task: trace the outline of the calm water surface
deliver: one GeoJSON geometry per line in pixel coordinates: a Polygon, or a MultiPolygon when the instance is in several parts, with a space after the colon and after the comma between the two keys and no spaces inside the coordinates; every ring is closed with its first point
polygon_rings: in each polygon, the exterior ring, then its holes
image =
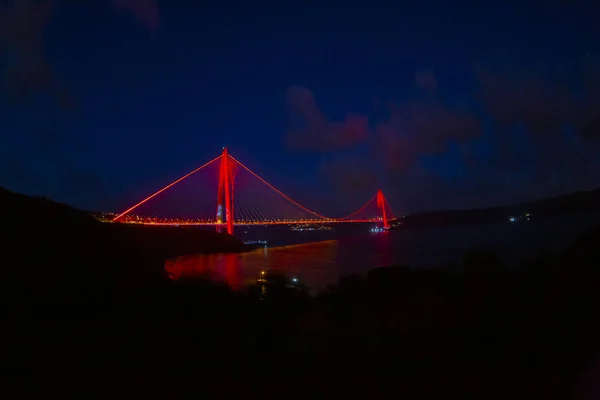
{"type": "MultiPolygon", "coordinates": [[[[370,226],[358,226],[346,231],[305,233],[291,232],[283,227],[258,229],[253,237],[246,236],[242,240],[267,238],[269,245],[243,254],[223,254],[188,256],[168,261],[165,267],[167,272],[174,280],[208,274],[214,279],[224,281],[236,289],[254,281],[261,270],[275,270],[297,278],[310,288],[316,291],[336,282],[342,276],[352,274],[364,275],[372,268],[397,264],[420,268],[460,263],[461,255],[470,250],[484,248],[498,250],[505,258],[508,264],[514,266],[531,256],[541,253],[557,253],[569,246],[583,231],[600,225],[600,213],[591,215],[564,216],[547,220],[456,228],[413,230],[397,230],[375,234],[369,232],[370,226]],[[311,240],[322,240],[313,243],[285,244],[311,240]]],[[[245,231],[241,231],[239,235],[248,235],[245,231]]]]}

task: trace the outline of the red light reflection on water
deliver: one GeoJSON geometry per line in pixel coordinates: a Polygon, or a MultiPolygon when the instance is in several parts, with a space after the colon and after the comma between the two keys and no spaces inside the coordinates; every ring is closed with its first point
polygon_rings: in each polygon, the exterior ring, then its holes
{"type": "Polygon", "coordinates": [[[336,282],[339,275],[339,271],[337,259],[338,241],[325,241],[313,243],[269,248],[260,248],[253,251],[241,254],[221,254],[188,256],[170,260],[165,265],[165,270],[169,277],[174,280],[191,279],[205,276],[218,281],[225,282],[234,289],[238,289],[249,283],[255,283],[257,278],[261,271],[272,271],[284,274],[289,278],[296,277],[304,284],[312,288],[321,289],[332,283],[336,282]]]}
{"type": "Polygon", "coordinates": [[[242,266],[239,260],[239,256],[230,254],[228,255],[223,255],[219,262],[217,269],[219,271],[219,275],[223,277],[225,282],[229,285],[232,289],[237,290],[241,287],[243,283],[242,270],[242,266]]]}
{"type": "Polygon", "coordinates": [[[238,261],[240,257],[236,254],[216,254],[212,255],[185,256],[169,260],[165,263],[165,271],[170,279],[176,280],[195,279],[205,277],[215,281],[225,282],[234,289],[238,289],[242,286],[243,278],[241,273],[242,267],[238,261]]]}

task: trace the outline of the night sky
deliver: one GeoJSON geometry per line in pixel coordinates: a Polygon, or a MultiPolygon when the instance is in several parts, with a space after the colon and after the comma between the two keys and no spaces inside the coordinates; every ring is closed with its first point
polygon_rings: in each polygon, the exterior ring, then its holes
{"type": "Polygon", "coordinates": [[[0,185],[16,191],[49,197],[85,209],[119,211],[219,154],[222,147],[293,198],[314,209],[336,216],[358,208],[381,186],[397,214],[435,209],[482,207],[507,204],[600,186],[600,35],[599,12],[591,1],[474,1],[346,2],[346,8],[308,6],[313,2],[282,2],[281,8],[260,7],[253,2],[227,4],[222,2],[129,0],[68,1],[0,0],[0,68],[4,79],[0,99],[0,185]]]}

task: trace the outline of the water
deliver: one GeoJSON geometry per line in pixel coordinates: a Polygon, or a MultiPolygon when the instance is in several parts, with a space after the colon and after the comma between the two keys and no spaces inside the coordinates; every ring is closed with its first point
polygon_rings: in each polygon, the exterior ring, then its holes
{"type": "Polygon", "coordinates": [[[396,230],[379,233],[369,233],[371,226],[362,225],[345,228],[336,227],[336,232],[291,232],[282,227],[254,229],[259,237],[250,237],[249,233],[237,233],[251,240],[267,240],[269,244],[244,254],[224,254],[189,256],[167,262],[166,270],[174,280],[199,275],[209,275],[214,279],[224,281],[236,290],[254,281],[262,270],[274,270],[298,279],[316,292],[338,281],[341,276],[353,274],[365,275],[372,268],[391,265],[404,265],[419,268],[459,264],[463,254],[468,251],[481,248],[497,250],[503,255],[508,265],[515,266],[530,257],[540,253],[555,254],[565,249],[584,231],[600,225],[600,214],[588,215],[564,216],[538,221],[473,226],[457,228],[410,230],[396,230]],[[312,240],[317,242],[301,243],[312,240]]]}

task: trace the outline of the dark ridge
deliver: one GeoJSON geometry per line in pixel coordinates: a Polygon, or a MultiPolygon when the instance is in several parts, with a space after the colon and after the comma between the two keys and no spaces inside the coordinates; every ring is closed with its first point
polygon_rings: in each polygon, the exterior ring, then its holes
{"type": "Polygon", "coordinates": [[[286,287],[259,287],[237,293],[207,281],[170,282],[162,276],[162,250],[153,251],[144,243],[168,235],[201,235],[224,246],[232,241],[214,233],[103,224],[71,207],[0,190],[3,273],[0,282],[0,314],[3,320],[0,368],[2,378],[15,384],[19,394],[38,386],[44,394],[55,390],[63,395],[73,390],[85,398],[91,393],[131,391],[139,396],[178,398],[179,393],[205,394],[215,391],[220,397],[293,394],[307,397],[319,392],[379,398],[401,393],[410,398],[445,398],[506,399],[517,393],[535,399],[596,398],[588,394],[598,392],[599,326],[596,321],[600,299],[600,228],[587,233],[559,257],[534,259],[520,268],[506,268],[500,255],[483,250],[464,255],[460,268],[417,269],[395,266],[372,270],[367,277],[347,277],[315,298],[286,287]]]}
{"type": "Polygon", "coordinates": [[[596,212],[600,211],[600,188],[588,191],[583,191],[562,195],[556,197],[494,208],[458,210],[441,210],[411,214],[400,219],[403,228],[430,228],[463,225],[496,223],[500,222],[505,223],[512,216],[523,219],[526,214],[530,214],[532,219],[538,219],[551,216],[578,213],[596,212]]]}
{"type": "Polygon", "coordinates": [[[34,295],[35,291],[53,293],[67,301],[72,295],[74,301],[79,298],[100,295],[105,297],[117,292],[117,286],[139,285],[162,280],[164,261],[171,257],[189,254],[216,252],[239,252],[245,249],[243,244],[229,235],[197,229],[180,229],[164,227],[133,226],[125,224],[102,223],[84,212],[48,199],[26,196],[0,188],[0,237],[2,241],[2,254],[4,294],[13,299],[30,298],[49,298],[34,295]]]}

